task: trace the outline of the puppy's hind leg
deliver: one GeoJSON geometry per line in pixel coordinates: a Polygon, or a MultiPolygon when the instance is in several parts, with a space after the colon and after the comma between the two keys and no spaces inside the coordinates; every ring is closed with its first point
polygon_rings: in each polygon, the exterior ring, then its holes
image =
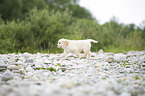
{"type": "Polygon", "coordinates": [[[84,59],[88,54],[90,52],[86,51],[85,51],[83,57],[84,59]]]}
{"type": "Polygon", "coordinates": [[[81,58],[80,52],[77,50],[74,51],[74,52],[79,59],[81,58]]]}
{"type": "Polygon", "coordinates": [[[83,49],[84,53],[83,58],[86,57],[86,56],[91,54],[90,51],[91,44],[90,44],[84,48],[83,49]],[[89,47],[88,48],[88,46],[89,46],[89,47]]]}
{"type": "Polygon", "coordinates": [[[89,59],[91,59],[91,51],[89,51],[88,56],[89,59]]]}

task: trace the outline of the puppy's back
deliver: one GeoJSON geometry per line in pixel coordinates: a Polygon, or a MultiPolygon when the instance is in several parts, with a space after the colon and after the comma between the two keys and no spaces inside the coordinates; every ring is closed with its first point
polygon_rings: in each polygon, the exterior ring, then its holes
{"type": "Polygon", "coordinates": [[[76,40],[74,41],[76,44],[76,46],[79,50],[81,52],[85,50],[90,50],[91,44],[88,40],[76,40]]]}

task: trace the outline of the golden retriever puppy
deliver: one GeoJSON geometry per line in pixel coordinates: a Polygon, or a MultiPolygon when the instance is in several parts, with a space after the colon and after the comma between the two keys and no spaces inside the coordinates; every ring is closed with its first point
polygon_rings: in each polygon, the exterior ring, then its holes
{"type": "Polygon", "coordinates": [[[88,54],[88,58],[92,57],[91,56],[91,50],[90,52],[91,44],[90,42],[97,43],[99,42],[91,39],[81,40],[72,40],[64,39],[60,39],[58,42],[57,47],[59,48],[63,48],[64,50],[64,51],[61,57],[65,57],[66,59],[67,54],[70,53],[75,53],[78,58],[82,58],[81,57],[80,53],[83,52],[84,52],[83,58],[84,56],[85,58],[88,54]]]}

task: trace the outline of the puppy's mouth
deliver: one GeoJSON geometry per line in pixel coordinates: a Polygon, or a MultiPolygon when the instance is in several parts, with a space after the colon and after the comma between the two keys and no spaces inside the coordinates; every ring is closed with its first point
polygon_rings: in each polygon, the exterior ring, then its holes
{"type": "Polygon", "coordinates": [[[57,48],[61,48],[62,47],[57,45],[57,48]]]}

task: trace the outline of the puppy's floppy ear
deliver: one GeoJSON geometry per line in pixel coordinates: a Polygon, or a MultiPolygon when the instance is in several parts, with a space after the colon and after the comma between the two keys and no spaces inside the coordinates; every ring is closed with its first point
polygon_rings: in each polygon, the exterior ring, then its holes
{"type": "Polygon", "coordinates": [[[69,43],[68,41],[64,41],[66,45],[67,47],[69,43]]]}

